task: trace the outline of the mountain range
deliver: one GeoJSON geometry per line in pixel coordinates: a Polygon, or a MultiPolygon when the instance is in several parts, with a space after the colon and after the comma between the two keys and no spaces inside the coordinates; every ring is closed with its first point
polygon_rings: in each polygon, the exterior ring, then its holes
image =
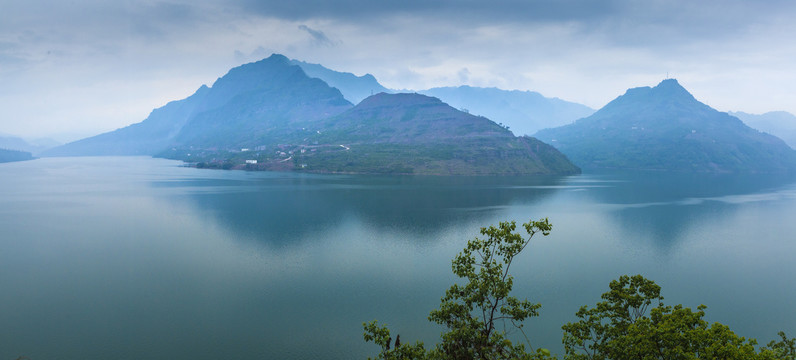
{"type": "Polygon", "coordinates": [[[788,112],[782,111],[775,111],[762,114],[751,114],[743,112],[729,112],[729,114],[739,118],[750,127],[772,134],[782,139],[792,148],[796,149],[796,116],[788,112]]]}
{"type": "Polygon", "coordinates": [[[390,90],[381,85],[374,76],[370,74],[366,74],[362,76],[357,76],[351,73],[334,71],[319,64],[313,64],[296,60],[291,60],[291,64],[299,66],[310,77],[321,79],[329,85],[339,90],[347,100],[354,104],[357,104],[369,96],[379,93],[394,93],[399,91],[390,90]]]}
{"type": "MultiPolygon", "coordinates": [[[[595,110],[581,104],[566,101],[561,99],[545,97],[537,92],[465,86],[456,87],[438,87],[414,92],[435,97],[452,106],[463,111],[483,116],[508,127],[516,135],[530,135],[541,129],[559,126],[571,123],[578,119],[592,114],[595,110]]],[[[408,92],[404,90],[388,89],[382,85],[370,74],[359,76],[350,73],[334,71],[321,65],[292,60],[292,64],[301,66],[307,75],[321,79],[341,91],[345,98],[355,104],[370,95],[381,92],[392,93],[408,92]]]]}
{"type": "Polygon", "coordinates": [[[569,124],[580,118],[591,115],[595,110],[583,105],[555,98],[547,98],[537,92],[516,90],[510,91],[494,88],[461,86],[457,87],[441,87],[418,91],[419,93],[437,97],[454,107],[465,109],[470,113],[485,116],[508,127],[517,135],[531,135],[542,129],[569,124]]]}
{"type": "Polygon", "coordinates": [[[306,166],[310,169],[327,168],[332,164],[337,164],[333,171],[338,172],[394,173],[472,175],[489,174],[574,174],[580,171],[559,152],[550,146],[530,137],[516,137],[507,129],[484,117],[476,116],[458,110],[436,98],[418,94],[394,94],[380,93],[365,99],[352,109],[322,121],[322,132],[307,137],[304,143],[317,144],[308,148],[314,149],[322,145],[336,150],[317,154],[309,153],[297,154],[298,163],[306,166]]]}
{"type": "MultiPolygon", "coordinates": [[[[320,79],[308,76],[302,68],[283,56],[275,54],[266,59],[234,68],[209,87],[203,86],[186,99],[172,102],[154,111],[142,122],[114,131],[68,144],[44,153],[49,156],[88,155],[151,155],[187,161],[201,167],[209,167],[356,173],[449,174],[573,174],[581,171],[552,147],[529,137],[518,138],[505,128],[487,119],[456,110],[438,99],[417,94],[377,94],[364,99],[355,108],[339,90],[320,79]]],[[[357,82],[369,77],[352,77],[357,82]]]]}
{"type": "Polygon", "coordinates": [[[81,140],[42,153],[47,156],[125,155],[155,155],[171,147],[190,147],[195,145],[209,148],[240,147],[252,146],[273,137],[282,136],[296,122],[306,122],[337,114],[351,107],[338,90],[317,79],[306,76],[299,66],[289,65],[289,60],[283,56],[275,55],[266,59],[234,68],[217,80],[211,87],[203,86],[186,99],[171,102],[160,108],[153,110],[144,121],[117,130],[81,140]]]}
{"type": "Polygon", "coordinates": [[[437,97],[414,93],[395,93],[379,84],[373,76],[337,72],[316,64],[304,63],[275,54],[268,58],[234,68],[209,86],[202,86],[190,96],[153,110],[145,121],[46,151],[43,156],[116,155],[149,155],[183,160],[199,167],[355,173],[441,174],[575,174],[584,168],[613,168],[710,172],[796,172],[796,153],[780,139],[750,128],[736,117],[713,109],[697,100],[674,79],[666,79],[657,86],[631,89],[596,112],[585,106],[543,96],[537,93],[462,86],[426,90],[437,97]],[[514,118],[526,132],[542,126],[551,127],[535,133],[538,139],[527,136],[515,137],[509,123],[474,114],[487,111],[505,119],[514,118]]]}
{"type": "Polygon", "coordinates": [[[31,140],[26,140],[20,137],[6,134],[0,134],[0,149],[14,150],[19,151],[28,152],[33,154],[37,154],[48,149],[61,145],[62,144],[50,138],[43,138],[31,140]]]}
{"type": "Polygon", "coordinates": [[[611,168],[708,172],[748,172],[757,173],[780,172],[796,172],[796,152],[785,144],[781,139],[748,127],[738,118],[716,110],[698,101],[674,79],[668,79],[653,87],[643,87],[631,89],[592,115],[565,126],[540,131],[534,136],[553,145],[565,154],[576,164],[585,168],[611,168]]]}

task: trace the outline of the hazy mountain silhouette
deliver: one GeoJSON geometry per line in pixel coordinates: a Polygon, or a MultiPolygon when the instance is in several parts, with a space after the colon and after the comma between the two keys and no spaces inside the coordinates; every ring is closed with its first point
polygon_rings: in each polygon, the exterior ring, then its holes
{"type": "Polygon", "coordinates": [[[208,93],[210,89],[203,85],[192,95],[185,99],[171,102],[160,108],[153,110],[144,121],[109,132],[72,142],[49,150],[42,153],[43,156],[99,156],[122,155],[153,155],[169,146],[176,135],[198,108],[201,102],[208,93]]]}
{"type": "Polygon", "coordinates": [[[334,71],[327,68],[321,65],[308,63],[296,60],[291,60],[291,64],[300,66],[308,76],[322,80],[331,86],[337,88],[347,100],[354,104],[358,103],[367,97],[382,92],[393,92],[380,84],[372,74],[366,74],[362,76],[357,76],[351,73],[334,71]]]}
{"type": "Polygon", "coordinates": [[[756,129],[769,133],[782,139],[792,148],[796,149],[796,116],[788,112],[782,111],[774,111],[761,114],[751,114],[743,112],[729,112],[729,114],[737,117],[749,126],[756,129]]]}
{"type": "MultiPolygon", "coordinates": [[[[580,118],[593,114],[595,110],[584,105],[555,98],[548,98],[536,92],[464,86],[457,87],[440,87],[416,91],[419,93],[435,97],[456,108],[476,115],[480,115],[507,126],[517,135],[530,135],[542,129],[569,124],[580,118]]],[[[341,91],[348,100],[355,104],[367,97],[380,92],[391,93],[408,92],[404,90],[391,90],[384,87],[370,73],[360,77],[350,73],[335,71],[318,64],[312,64],[292,59],[293,64],[299,65],[309,76],[318,78],[341,91]]]]}
{"type": "Polygon", "coordinates": [[[593,114],[595,110],[583,105],[554,98],[547,98],[537,92],[516,90],[510,91],[493,88],[485,88],[465,86],[457,87],[441,87],[418,91],[420,93],[436,97],[456,108],[465,109],[472,114],[485,116],[492,120],[507,126],[517,135],[531,135],[542,129],[569,124],[580,118],[593,114]]]}
{"type": "Polygon", "coordinates": [[[9,150],[0,148],[0,163],[19,161],[30,160],[35,159],[30,152],[21,151],[15,150],[9,150]]]}
{"type": "Polygon", "coordinates": [[[174,147],[223,148],[253,147],[264,144],[281,142],[287,136],[304,127],[309,127],[318,120],[335,115],[351,107],[351,103],[345,100],[340,92],[319,79],[308,77],[300,67],[290,64],[288,59],[280,55],[273,55],[267,59],[233,69],[213,85],[207,98],[200,104],[208,109],[191,117],[174,139],[174,147]]]}
{"type": "Polygon", "coordinates": [[[57,146],[62,144],[50,138],[43,138],[31,140],[26,140],[20,137],[11,135],[0,134],[0,149],[14,150],[32,153],[34,155],[53,147],[57,146]]]}
{"type": "Polygon", "coordinates": [[[788,147],[781,139],[750,128],[737,118],[714,109],[698,101],[674,79],[666,79],[654,88],[644,87],[631,89],[589,117],[581,119],[570,125],[540,131],[535,135],[542,140],[552,144],[568,156],[575,164],[587,168],[620,168],[710,172],[783,172],[796,171],[796,151],[788,147]]]}
{"type": "Polygon", "coordinates": [[[212,87],[202,86],[188,98],[170,103],[153,111],[144,121],[117,130],[67,144],[43,153],[47,156],[126,155],[154,155],[173,147],[211,147],[236,146],[261,142],[261,137],[275,136],[296,121],[309,121],[336,114],[351,107],[338,91],[320,80],[308,77],[298,66],[292,65],[286,57],[276,54],[266,59],[234,68],[214,83],[212,87]]]}
{"type": "Polygon", "coordinates": [[[383,93],[364,99],[356,108],[344,98],[341,92],[320,79],[308,76],[299,64],[313,71],[339,78],[337,84],[349,91],[380,87],[372,76],[357,77],[353,75],[328,71],[318,65],[296,62],[276,54],[266,59],[233,68],[210,87],[202,86],[191,96],[154,110],[146,120],[117,130],[68,144],[48,151],[45,155],[151,155],[187,161],[202,167],[238,168],[327,172],[456,174],[570,174],[580,171],[555,149],[532,138],[517,138],[505,128],[487,119],[456,110],[438,99],[416,94],[390,95],[383,93]]]}

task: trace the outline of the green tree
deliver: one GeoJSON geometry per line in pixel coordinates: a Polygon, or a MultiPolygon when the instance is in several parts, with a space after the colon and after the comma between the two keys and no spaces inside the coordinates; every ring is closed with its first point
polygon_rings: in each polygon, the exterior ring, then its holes
{"type": "MultiPolygon", "coordinates": [[[[446,292],[438,309],[431,311],[428,319],[447,328],[434,348],[427,350],[420,341],[412,344],[393,342],[389,329],[375,321],[364,323],[364,339],[379,346],[381,350],[375,359],[553,359],[544,348],[533,349],[522,344],[515,344],[508,338],[507,329],[522,330],[525,319],[536,316],[541,305],[510,296],[514,281],[508,270],[517,255],[525,248],[536,233],[549,234],[552,227],[546,219],[523,224],[527,237],[515,232],[515,222],[502,222],[496,227],[481,228],[483,239],[475,238],[452,260],[452,269],[455,275],[465,280],[464,284],[454,284],[446,292]]],[[[710,324],[704,320],[706,306],[700,304],[695,311],[682,305],[664,306],[660,286],[640,275],[630,276],[624,275],[609,284],[609,290],[594,307],[582,306],[576,313],[579,321],[562,325],[565,359],[582,360],[670,359],[674,360],[709,359],[796,360],[796,340],[779,333],[780,339],[756,351],[756,340],[738,336],[728,326],[718,323],[710,324]]]]}
{"type": "Polygon", "coordinates": [[[796,338],[788,338],[784,332],[780,331],[778,334],[782,340],[778,341],[772,341],[768,343],[767,347],[762,349],[761,354],[767,355],[771,358],[781,360],[796,360],[796,338]]]}
{"type": "Polygon", "coordinates": [[[703,319],[705,306],[700,304],[696,312],[681,305],[667,306],[662,303],[663,298],[660,294],[660,286],[640,275],[631,277],[623,276],[609,284],[610,291],[603,294],[602,301],[592,308],[583,305],[576,314],[580,321],[563,325],[564,335],[563,340],[567,359],[579,360],[584,359],[597,360],[610,359],[614,360],[635,359],[773,359],[771,351],[755,352],[756,340],[738,336],[725,325],[718,323],[710,325],[703,319]]]}
{"type": "Polygon", "coordinates": [[[514,281],[509,269],[515,258],[529,244],[531,239],[536,233],[549,234],[552,227],[547,218],[523,224],[527,236],[516,233],[516,222],[502,222],[496,227],[482,228],[480,232],[484,237],[470,240],[464,250],[451,261],[454,275],[466,280],[465,284],[454,284],[446,291],[439,308],[431,312],[429,320],[445,326],[449,330],[441,335],[441,342],[432,350],[426,351],[421,343],[405,344],[390,349],[390,333],[386,327],[379,327],[376,321],[363,324],[365,329],[364,339],[380,345],[382,350],[376,359],[408,359],[431,358],[458,359],[528,359],[549,358],[549,350],[538,349],[529,353],[524,344],[514,344],[507,336],[506,328],[514,328],[522,332],[523,321],[530,317],[537,316],[541,305],[510,296],[514,281]]]}

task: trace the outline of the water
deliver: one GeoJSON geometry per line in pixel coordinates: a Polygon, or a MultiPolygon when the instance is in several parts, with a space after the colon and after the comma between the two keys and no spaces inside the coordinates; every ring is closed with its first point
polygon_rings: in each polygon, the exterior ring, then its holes
{"type": "Polygon", "coordinates": [[[406,342],[420,340],[433,345],[442,329],[425,320],[451,282],[450,259],[484,226],[504,220],[548,217],[555,227],[549,237],[538,236],[514,264],[515,294],[542,303],[541,316],[526,323],[531,343],[561,353],[561,325],[572,320],[579,305],[596,303],[610,280],[624,274],[642,274],[662,285],[666,304],[707,305],[708,320],[725,323],[738,333],[767,343],[782,329],[796,335],[796,314],[790,305],[796,294],[796,180],[782,177],[613,172],[567,177],[380,177],[202,170],[181,167],[179,162],[146,158],[57,158],[0,165],[0,359],[14,359],[23,355],[33,359],[269,359],[350,359],[376,355],[377,347],[362,340],[362,322],[377,319],[385,323],[406,342]]]}

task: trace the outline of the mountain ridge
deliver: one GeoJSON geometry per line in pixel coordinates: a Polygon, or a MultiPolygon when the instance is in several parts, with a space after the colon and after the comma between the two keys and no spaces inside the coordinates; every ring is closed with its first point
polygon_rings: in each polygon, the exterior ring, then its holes
{"type": "Polygon", "coordinates": [[[567,155],[575,163],[586,168],[613,168],[710,172],[796,172],[796,153],[780,139],[749,128],[740,119],[718,111],[698,101],[674,79],[667,79],[654,87],[640,87],[630,89],[590,116],[565,126],[539,131],[535,136],[552,144],[567,155]]]}
{"type": "Polygon", "coordinates": [[[76,154],[147,155],[182,160],[200,167],[241,168],[256,170],[290,170],[315,172],[452,175],[574,174],[581,171],[553,147],[530,138],[517,138],[507,129],[486,118],[461,112],[438,99],[418,94],[377,94],[364,99],[355,107],[345,98],[340,90],[315,77],[311,77],[300,67],[283,55],[275,54],[267,58],[233,68],[208,87],[203,85],[192,96],[171,102],[155,110],[142,122],[62,146],[48,152],[51,156],[76,154]]]}
{"type": "Polygon", "coordinates": [[[439,175],[480,175],[577,174],[581,170],[567,160],[565,156],[551,146],[529,137],[515,137],[510,131],[486,118],[469,114],[456,109],[436,98],[420,94],[401,93],[397,94],[378,93],[365,99],[353,108],[336,116],[324,120],[325,124],[320,133],[313,135],[308,141],[337,151],[294,154],[296,163],[311,171],[315,170],[348,173],[385,173],[439,175]]]}
{"type": "MultiPolygon", "coordinates": [[[[201,129],[202,118],[212,117],[214,112],[240,97],[261,95],[269,90],[277,91],[297,77],[312,84],[315,91],[324,92],[330,105],[324,110],[336,111],[327,108],[348,108],[352,105],[344,100],[340,92],[319,80],[313,80],[305,75],[300,67],[290,64],[290,60],[283,55],[275,54],[267,58],[238,66],[229,70],[224,76],[218,78],[210,87],[203,85],[193,94],[185,99],[172,101],[161,107],[153,110],[147,118],[140,122],[116,130],[66,144],[44,152],[43,156],[130,155],[156,155],[172,146],[183,145],[187,142],[213,136],[210,129],[201,129]]],[[[288,110],[272,106],[263,99],[259,109],[249,108],[232,110],[254,113],[268,109],[273,117],[289,117],[288,110]]],[[[305,110],[314,105],[318,105],[318,112],[322,111],[322,104],[302,104],[305,110]]],[[[313,110],[306,110],[303,115],[312,115],[313,110]]],[[[300,96],[296,99],[308,99],[300,96]]]]}
{"type": "Polygon", "coordinates": [[[796,115],[790,113],[785,111],[773,111],[760,114],[753,114],[742,112],[729,112],[730,115],[737,117],[750,127],[763,131],[783,139],[791,148],[796,149],[796,115]]]}
{"type": "Polygon", "coordinates": [[[300,66],[308,76],[321,79],[331,86],[339,89],[346,99],[353,104],[357,104],[367,97],[376,93],[387,92],[395,92],[381,85],[373,75],[367,74],[361,76],[357,76],[351,73],[334,71],[319,64],[313,64],[293,59],[295,60],[290,60],[291,64],[300,66]]]}
{"type": "Polygon", "coordinates": [[[466,110],[471,113],[485,116],[508,127],[517,135],[531,135],[544,128],[553,127],[568,124],[580,118],[591,115],[594,110],[584,105],[556,98],[549,98],[535,91],[505,90],[493,87],[486,88],[463,85],[456,87],[439,87],[417,91],[419,93],[437,97],[454,107],[466,110]]]}
{"type": "Polygon", "coordinates": [[[359,76],[349,73],[336,71],[317,64],[311,64],[296,60],[290,61],[302,67],[309,76],[316,77],[339,89],[348,100],[355,104],[367,97],[376,93],[417,93],[436,97],[454,107],[477,115],[481,115],[509,127],[516,135],[530,135],[541,129],[570,123],[578,119],[592,114],[595,110],[584,105],[557,98],[549,98],[535,91],[505,90],[494,87],[473,87],[468,85],[441,87],[413,91],[405,90],[388,89],[382,85],[370,74],[359,76]]]}

